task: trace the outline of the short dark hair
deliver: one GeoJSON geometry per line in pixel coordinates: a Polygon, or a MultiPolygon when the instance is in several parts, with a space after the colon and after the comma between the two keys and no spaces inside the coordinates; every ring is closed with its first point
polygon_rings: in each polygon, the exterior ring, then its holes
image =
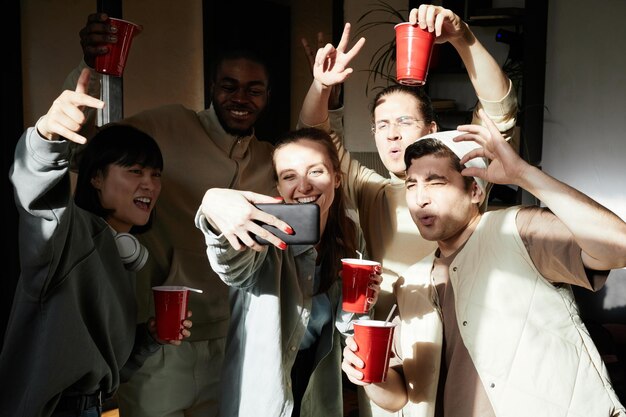
{"type": "MultiPolygon", "coordinates": [[[[87,143],[81,155],[74,198],[76,205],[92,213],[102,217],[106,217],[111,214],[112,210],[104,208],[101,203],[98,190],[92,186],[91,180],[100,173],[106,175],[108,168],[111,164],[127,167],[137,164],[147,167],[163,170],[163,159],[162,154],[156,142],[152,137],[140,130],[129,125],[115,124],[109,124],[104,127],[87,143]]],[[[130,232],[139,233],[146,231],[150,228],[154,214],[154,209],[147,224],[142,226],[133,226],[130,232]]]]}
{"type": "Polygon", "coordinates": [[[371,114],[372,122],[375,122],[374,115],[375,110],[383,99],[387,96],[397,93],[404,93],[413,97],[417,100],[419,109],[426,124],[436,121],[436,115],[430,98],[426,93],[423,87],[410,86],[397,84],[386,87],[378,93],[377,93],[371,105],[371,114]]]}
{"type": "Polygon", "coordinates": [[[243,59],[253,62],[263,67],[267,76],[268,82],[268,88],[271,83],[271,74],[268,63],[266,62],[264,58],[257,50],[240,46],[236,46],[219,51],[211,69],[211,81],[215,84],[218,70],[224,61],[243,59]]]}
{"type": "MultiPolygon", "coordinates": [[[[414,160],[425,156],[432,155],[437,158],[448,158],[450,162],[451,167],[460,173],[466,167],[460,163],[460,159],[451,149],[438,139],[427,137],[414,142],[405,149],[404,160],[407,171],[414,160]]],[[[474,181],[473,177],[463,176],[466,188],[467,190],[474,181]]]]}

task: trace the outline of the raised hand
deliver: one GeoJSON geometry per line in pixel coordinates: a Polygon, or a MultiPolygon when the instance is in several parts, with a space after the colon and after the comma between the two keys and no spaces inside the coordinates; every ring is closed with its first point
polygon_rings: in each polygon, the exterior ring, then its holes
{"type": "Polygon", "coordinates": [[[417,9],[412,9],[409,16],[409,22],[412,24],[419,24],[420,28],[426,29],[430,32],[435,32],[436,38],[435,43],[444,43],[456,38],[463,36],[467,27],[458,15],[451,11],[440,6],[423,4],[417,9]]]}
{"type": "Polygon", "coordinates": [[[117,28],[107,23],[109,16],[105,13],[95,13],[89,15],[85,27],[81,29],[79,33],[81,46],[83,51],[83,56],[86,63],[93,68],[95,63],[96,56],[108,53],[109,49],[108,43],[116,43],[118,39],[116,34],[117,28]]]}
{"type": "Polygon", "coordinates": [[[485,126],[471,124],[458,126],[457,130],[468,133],[454,138],[454,141],[472,141],[482,146],[467,153],[461,160],[461,165],[475,157],[485,157],[490,161],[487,168],[470,167],[463,170],[463,175],[480,177],[491,183],[500,184],[514,184],[519,185],[521,179],[525,178],[527,170],[532,166],[521,158],[504,138],[496,126],[483,109],[479,109],[478,114],[485,126]]]}
{"type": "Polygon", "coordinates": [[[57,140],[61,137],[83,145],[87,141],[85,137],[77,133],[85,122],[86,118],[82,110],[83,106],[100,109],[104,107],[104,102],[89,95],[87,91],[91,70],[85,67],[80,74],[75,91],[66,90],[55,100],[45,116],[38,121],[36,126],[38,131],[41,136],[49,140],[57,140]]]}
{"type": "Polygon", "coordinates": [[[250,233],[255,234],[282,250],[286,249],[287,245],[280,239],[259,225],[256,221],[271,225],[288,234],[292,234],[293,230],[288,224],[274,216],[256,208],[253,204],[258,203],[277,203],[275,198],[251,192],[219,188],[212,188],[206,192],[201,205],[201,211],[211,226],[226,237],[233,248],[239,251],[246,246],[258,251],[262,250],[263,246],[255,242],[250,233]]]}
{"type": "Polygon", "coordinates": [[[340,42],[336,48],[332,44],[328,43],[322,48],[318,49],[313,66],[313,73],[315,80],[328,87],[343,83],[354,70],[348,66],[350,62],[359,52],[365,42],[365,38],[360,38],[354,46],[349,50],[347,50],[350,34],[350,24],[346,23],[340,42]]]}

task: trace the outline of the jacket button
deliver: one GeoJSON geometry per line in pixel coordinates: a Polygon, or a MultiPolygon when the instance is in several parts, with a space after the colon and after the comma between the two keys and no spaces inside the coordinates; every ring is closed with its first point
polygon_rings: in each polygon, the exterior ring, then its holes
{"type": "Polygon", "coordinates": [[[453,271],[456,272],[457,271],[457,267],[453,267],[453,271]]]}
{"type": "Polygon", "coordinates": [[[492,382],[490,385],[491,388],[495,388],[495,383],[492,382]]]}
{"type": "Polygon", "coordinates": [[[463,326],[467,326],[467,321],[463,321],[462,324],[463,326]]]}
{"type": "Polygon", "coordinates": [[[295,351],[298,349],[294,346],[291,346],[290,349],[291,351],[295,351]]]}

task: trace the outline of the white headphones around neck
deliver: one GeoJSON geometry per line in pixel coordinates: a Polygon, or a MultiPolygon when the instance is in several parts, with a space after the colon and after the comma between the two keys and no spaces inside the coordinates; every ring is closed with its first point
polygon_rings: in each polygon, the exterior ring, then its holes
{"type": "Polygon", "coordinates": [[[140,243],[136,237],[128,233],[117,233],[112,229],[116,245],[121,259],[127,270],[134,271],[138,271],[146,264],[148,257],[148,250],[140,243]]]}

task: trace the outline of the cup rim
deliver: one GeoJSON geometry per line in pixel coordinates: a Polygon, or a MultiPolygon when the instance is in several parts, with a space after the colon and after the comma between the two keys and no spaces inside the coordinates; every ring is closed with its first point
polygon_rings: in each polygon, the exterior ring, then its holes
{"type": "Polygon", "coordinates": [[[403,23],[399,23],[394,26],[394,30],[397,32],[400,27],[406,26],[410,26],[414,28],[415,30],[419,30],[421,32],[416,32],[426,35],[426,37],[431,38],[434,40],[436,38],[435,33],[435,31],[431,32],[427,29],[424,29],[420,28],[418,24],[414,24],[414,25],[409,22],[401,22],[403,23]]]}
{"type": "Polygon", "coordinates": [[[135,26],[136,29],[140,31],[142,30],[142,25],[132,22],[128,20],[123,19],[114,17],[109,17],[109,20],[114,20],[119,22],[123,22],[133,26],[135,26]]]}
{"type": "Polygon", "coordinates": [[[394,24],[394,29],[396,29],[398,27],[408,25],[418,27],[420,26],[417,24],[412,24],[409,22],[402,22],[395,25],[394,24]]]}
{"type": "Polygon", "coordinates": [[[358,319],[353,321],[352,322],[354,326],[361,325],[359,326],[367,327],[388,328],[392,328],[397,326],[397,323],[393,322],[386,322],[383,320],[358,319]]]}
{"type": "Polygon", "coordinates": [[[363,259],[355,258],[342,258],[341,261],[342,263],[346,263],[359,265],[372,266],[380,266],[380,263],[376,261],[363,259]]]}
{"type": "Polygon", "coordinates": [[[161,291],[174,291],[176,292],[181,291],[188,291],[188,288],[184,286],[164,285],[160,285],[162,286],[156,286],[152,287],[152,290],[161,291]]]}

